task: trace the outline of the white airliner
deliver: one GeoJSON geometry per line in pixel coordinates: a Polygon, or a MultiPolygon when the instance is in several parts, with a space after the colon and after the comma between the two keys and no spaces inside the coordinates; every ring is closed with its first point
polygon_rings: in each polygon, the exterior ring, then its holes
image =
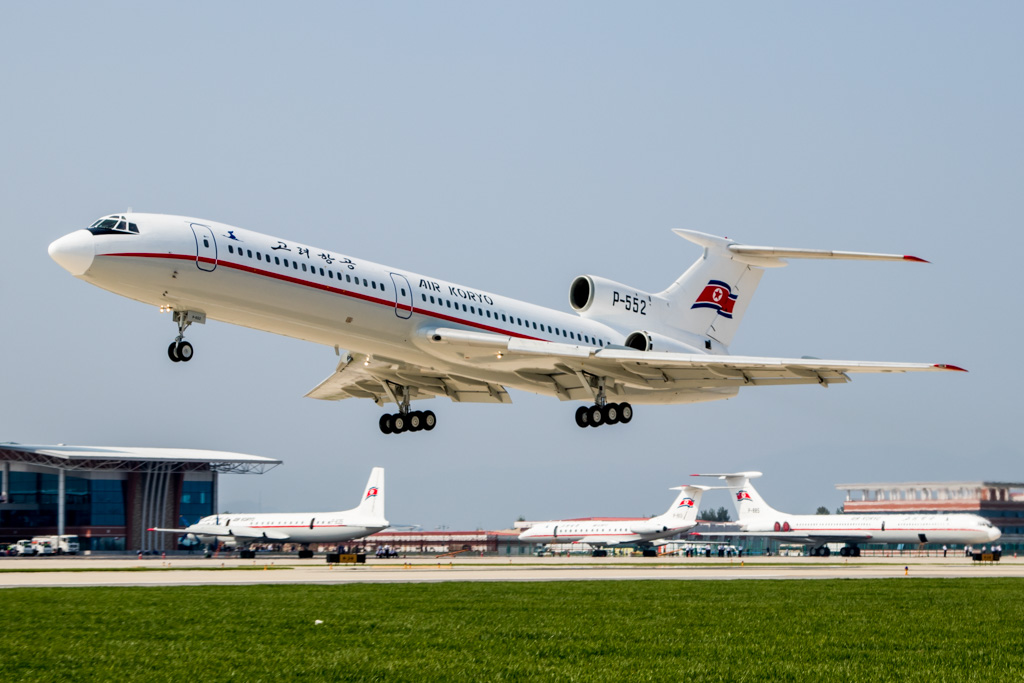
{"type": "MultiPolygon", "coordinates": [[[[225,541],[243,546],[260,541],[301,544],[305,547],[312,543],[339,543],[368,536],[389,527],[384,510],[385,501],[384,468],[374,467],[371,473],[359,505],[353,509],[341,511],[294,513],[227,513],[208,516],[185,528],[179,529],[152,528],[148,531],[185,534],[207,544],[217,541],[225,541]]],[[[299,553],[299,558],[312,557],[313,551],[305,549],[299,553]]],[[[243,557],[252,557],[252,551],[243,550],[243,557]]]]}
{"type": "Polygon", "coordinates": [[[589,404],[576,409],[576,423],[582,427],[631,421],[632,404],[674,404],[729,399],[748,386],[845,383],[853,373],[885,373],[960,369],[953,365],[730,356],[727,349],[765,269],[786,265],[785,258],[923,261],[911,256],[751,246],[686,229],[673,232],[704,249],[697,261],[663,292],[652,294],[589,274],[574,278],[569,289],[570,314],[326,250],[206,220],[169,215],[128,213],[108,216],[51,243],[49,255],[73,275],[100,287],[172,313],[179,333],[167,350],[172,361],[190,361],[194,348],[183,338],[187,328],[208,318],[331,346],[340,358],[334,373],[306,395],[320,400],[364,398],[398,405],[398,413],[382,415],[379,425],[384,434],[433,429],[437,419],[432,411],[410,411],[410,401],[445,396],[456,402],[511,403],[507,387],[589,404]]]}
{"type": "MultiPolygon", "coordinates": [[[[518,536],[521,541],[550,544],[555,543],[582,543],[599,547],[627,544],[650,548],[653,541],[680,533],[695,526],[700,501],[703,491],[710,487],[689,485],[672,488],[681,491],[664,514],[652,518],[637,520],[568,520],[550,521],[532,526],[518,536]]],[[[604,552],[596,551],[594,555],[601,556],[604,552]]]]}
{"type": "Polygon", "coordinates": [[[726,480],[728,487],[734,491],[734,501],[741,533],[715,535],[767,537],[796,544],[811,545],[811,555],[830,556],[830,550],[826,543],[847,543],[840,551],[841,556],[860,556],[859,543],[898,544],[980,544],[993,542],[1001,536],[1000,530],[981,516],[968,513],[793,515],[777,511],[769,506],[750,483],[749,479],[761,476],[761,472],[742,472],[727,474],[702,474],[693,476],[718,477],[726,480]]]}

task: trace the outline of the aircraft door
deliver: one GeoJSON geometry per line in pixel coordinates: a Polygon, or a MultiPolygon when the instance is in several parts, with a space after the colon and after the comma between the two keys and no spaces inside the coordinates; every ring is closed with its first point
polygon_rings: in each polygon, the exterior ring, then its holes
{"type": "Polygon", "coordinates": [[[193,223],[190,225],[194,234],[196,243],[196,261],[197,267],[201,270],[209,272],[215,270],[217,263],[217,247],[213,232],[208,226],[193,223]]]}
{"type": "Polygon", "coordinates": [[[309,527],[312,530],[314,528],[315,518],[312,518],[310,522],[309,527]]]}
{"type": "Polygon", "coordinates": [[[405,276],[395,273],[390,274],[395,290],[395,312],[398,317],[403,319],[407,319],[411,317],[413,309],[413,295],[411,287],[408,280],[405,276]]]}

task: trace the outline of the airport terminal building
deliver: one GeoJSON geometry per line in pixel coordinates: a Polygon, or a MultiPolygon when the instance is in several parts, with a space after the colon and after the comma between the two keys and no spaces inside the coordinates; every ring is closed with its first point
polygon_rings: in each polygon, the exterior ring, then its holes
{"type": "Polygon", "coordinates": [[[46,446],[0,443],[0,547],[37,536],[77,534],[82,551],[162,551],[177,548],[175,535],[145,531],[151,527],[182,527],[182,517],[191,523],[216,511],[219,473],[262,473],[280,464],[279,460],[235,453],[189,449],[46,446]]]}

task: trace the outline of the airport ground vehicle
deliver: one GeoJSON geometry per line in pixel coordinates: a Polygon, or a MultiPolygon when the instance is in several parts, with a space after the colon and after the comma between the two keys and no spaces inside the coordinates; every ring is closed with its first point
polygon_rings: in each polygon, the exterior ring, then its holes
{"type": "Polygon", "coordinates": [[[48,536],[40,536],[31,539],[31,546],[35,555],[51,555],[55,553],[52,537],[48,536]]]}
{"type": "Polygon", "coordinates": [[[75,555],[79,552],[80,546],[78,536],[73,534],[66,534],[62,535],[38,536],[32,538],[31,543],[36,549],[37,554],[54,554],[58,555],[65,554],[75,555]]]}
{"type": "Polygon", "coordinates": [[[18,540],[14,545],[11,546],[17,556],[28,556],[35,555],[36,553],[31,540],[18,540]]]}
{"type": "Polygon", "coordinates": [[[79,540],[77,535],[68,534],[56,535],[51,537],[53,547],[56,555],[67,554],[74,555],[78,553],[80,548],[79,540]]]}

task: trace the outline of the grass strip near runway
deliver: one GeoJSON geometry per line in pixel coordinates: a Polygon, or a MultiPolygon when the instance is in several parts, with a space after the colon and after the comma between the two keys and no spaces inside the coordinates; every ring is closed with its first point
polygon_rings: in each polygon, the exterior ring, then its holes
{"type": "Polygon", "coordinates": [[[623,681],[698,679],[703,681],[854,680],[973,681],[1019,678],[1024,670],[1024,579],[882,579],[869,581],[657,581],[399,584],[101,588],[30,588],[0,590],[0,667],[4,680],[373,680],[525,680],[623,681]]]}

